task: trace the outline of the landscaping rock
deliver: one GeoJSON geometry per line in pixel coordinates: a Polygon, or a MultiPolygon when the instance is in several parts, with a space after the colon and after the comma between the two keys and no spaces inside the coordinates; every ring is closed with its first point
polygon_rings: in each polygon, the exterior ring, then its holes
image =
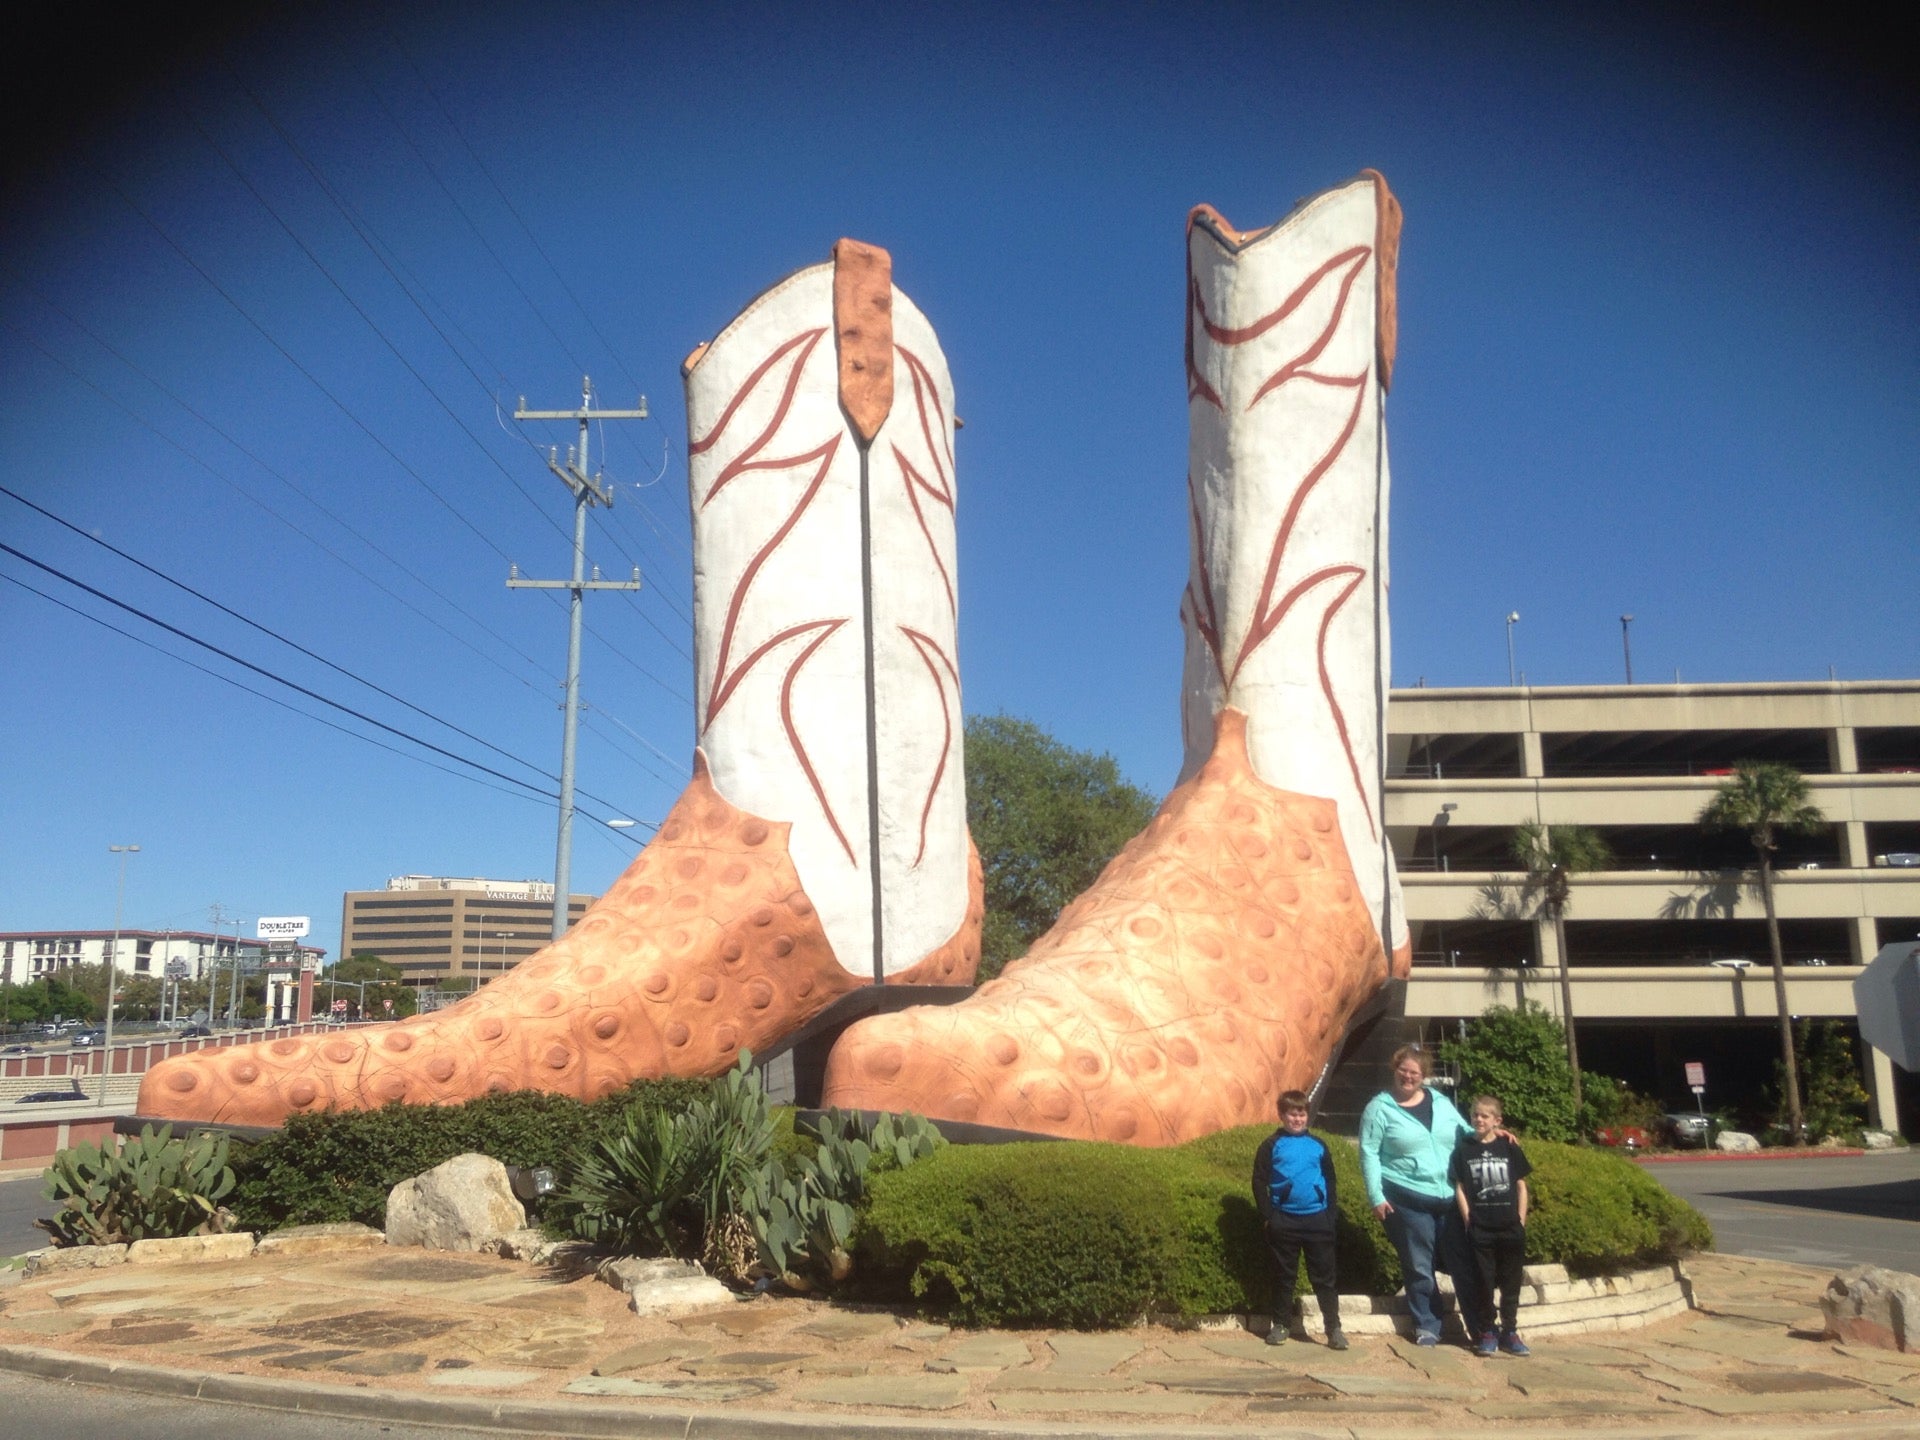
{"type": "Polygon", "coordinates": [[[1871,1150],[1889,1149],[1895,1147],[1895,1139],[1890,1133],[1883,1130],[1868,1130],[1863,1133],[1862,1141],[1865,1148],[1871,1150]]]}
{"type": "Polygon", "coordinates": [[[256,1238],[250,1233],[239,1233],[136,1240],[128,1248],[126,1262],[131,1265],[166,1264],[245,1259],[253,1253],[256,1238]]]}
{"type": "Polygon", "coordinates": [[[669,1259],[643,1259],[628,1257],[602,1264],[597,1275],[603,1281],[628,1294],[631,1307],[638,1316],[697,1309],[733,1300],[732,1292],[692,1262],[669,1259]]]}
{"type": "Polygon", "coordinates": [[[546,1264],[560,1252],[567,1249],[576,1242],[552,1239],[536,1228],[522,1228],[502,1234],[481,1248],[506,1258],[533,1264],[546,1264]]]}
{"type": "Polygon", "coordinates": [[[31,1279],[41,1274],[57,1271],[99,1268],[126,1263],[127,1245],[105,1245],[99,1246],[49,1247],[29,1255],[23,1268],[24,1278],[31,1279]]]}
{"type": "Polygon", "coordinates": [[[387,1242],[382,1231],[355,1222],[335,1222],[289,1227],[259,1238],[255,1248],[257,1255],[313,1255],[384,1247],[387,1242]]]}
{"type": "Polygon", "coordinates": [[[1865,1266],[1833,1276],[1820,1300],[1828,1337],[1897,1351],[1920,1351],[1920,1278],[1874,1266],[1865,1266]]]}
{"type": "Polygon", "coordinates": [[[1744,1153],[1757,1152],[1762,1148],[1757,1138],[1750,1134],[1733,1130],[1725,1130],[1720,1133],[1715,1142],[1716,1148],[1723,1152],[1736,1153],[1744,1153]]]}
{"type": "Polygon", "coordinates": [[[526,1212],[512,1192],[505,1165],[488,1156],[472,1153],[457,1156],[428,1172],[395,1186],[387,1200],[386,1243],[450,1251],[478,1251],[504,1234],[526,1228],[526,1212]]]}

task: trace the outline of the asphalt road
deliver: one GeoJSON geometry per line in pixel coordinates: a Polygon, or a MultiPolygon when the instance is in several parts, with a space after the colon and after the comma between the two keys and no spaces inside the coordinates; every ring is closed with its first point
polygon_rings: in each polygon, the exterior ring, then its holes
{"type": "Polygon", "coordinates": [[[11,1256],[43,1247],[48,1241],[47,1233],[34,1227],[35,1218],[51,1210],[42,1197],[39,1171],[0,1172],[0,1256],[11,1256]]]}
{"type": "Polygon", "coordinates": [[[1903,1150],[1854,1158],[1643,1163],[1643,1168],[1666,1188],[1697,1206],[1712,1224],[1718,1251],[1819,1267],[1847,1268],[1866,1263],[1920,1275],[1920,1150],[1903,1150]]]}
{"type": "Polygon", "coordinates": [[[487,1435],[497,1440],[496,1432],[366,1421],[279,1411],[269,1413],[242,1406],[195,1399],[182,1399],[105,1389],[0,1373],[0,1414],[6,1415],[5,1432],[38,1440],[96,1440],[109,1435],[128,1440],[256,1440],[268,1432],[278,1440],[445,1440],[451,1437],[487,1435]]]}

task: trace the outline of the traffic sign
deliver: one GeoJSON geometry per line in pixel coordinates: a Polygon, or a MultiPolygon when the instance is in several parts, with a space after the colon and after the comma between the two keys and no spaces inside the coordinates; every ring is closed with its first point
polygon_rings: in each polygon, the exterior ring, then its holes
{"type": "Polygon", "coordinates": [[[1698,1092],[1704,1090],[1706,1082],[1705,1069],[1704,1064],[1700,1062],[1685,1062],[1685,1068],[1686,1082],[1690,1088],[1698,1092]]]}
{"type": "Polygon", "coordinates": [[[1896,942],[1883,947],[1853,983],[1853,993],[1862,1039],[1907,1071],[1920,1070],[1920,943],[1896,942]]]}

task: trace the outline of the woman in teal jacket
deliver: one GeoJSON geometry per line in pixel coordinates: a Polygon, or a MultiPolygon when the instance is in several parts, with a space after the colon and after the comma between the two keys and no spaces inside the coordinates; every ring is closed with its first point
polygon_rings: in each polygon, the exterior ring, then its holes
{"type": "Polygon", "coordinates": [[[1363,1111],[1358,1139],[1367,1198],[1398,1253],[1417,1345],[1437,1345],[1441,1326],[1434,1307],[1436,1255],[1458,1285],[1472,1283],[1473,1271],[1455,1209],[1449,1167],[1456,1141],[1473,1129],[1446,1097],[1429,1088],[1425,1053],[1417,1046],[1404,1046],[1392,1056],[1390,1088],[1375,1097],[1363,1111]]]}

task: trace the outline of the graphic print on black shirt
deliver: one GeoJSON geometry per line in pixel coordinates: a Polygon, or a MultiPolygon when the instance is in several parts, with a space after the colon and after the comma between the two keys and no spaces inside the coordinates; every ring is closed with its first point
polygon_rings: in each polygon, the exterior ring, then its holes
{"type": "Polygon", "coordinates": [[[1476,1138],[1463,1138],[1457,1143],[1450,1165],[1450,1178],[1464,1189],[1470,1210],[1470,1224],[1477,1229],[1510,1229],[1519,1225],[1519,1183],[1531,1173],[1531,1166],[1519,1145],[1498,1136],[1484,1143],[1476,1138]]]}

